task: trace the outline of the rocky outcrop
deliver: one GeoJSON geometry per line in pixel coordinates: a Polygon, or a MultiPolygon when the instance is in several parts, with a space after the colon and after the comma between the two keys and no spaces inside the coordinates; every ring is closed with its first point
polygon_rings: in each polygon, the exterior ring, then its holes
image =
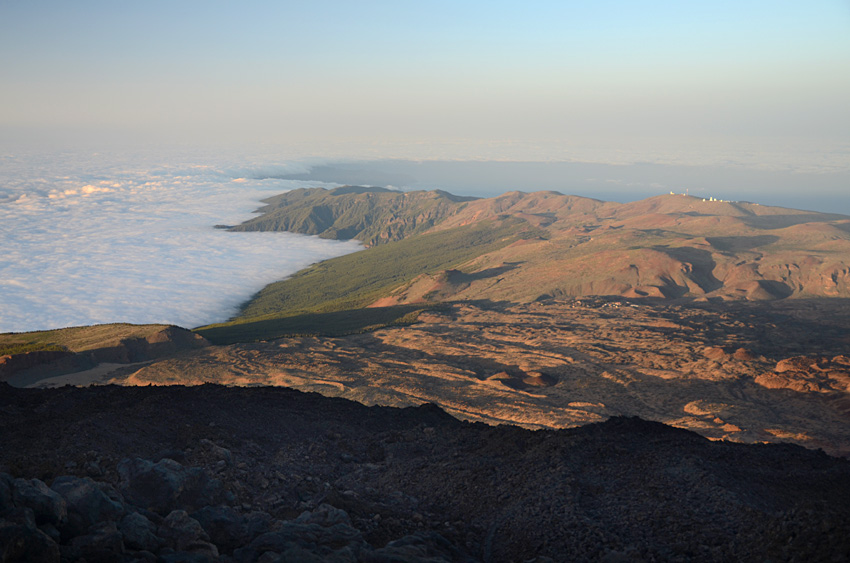
{"type": "MultiPolygon", "coordinates": [[[[162,561],[532,561],[664,560],[713,561],[761,560],[788,561],[841,560],[850,550],[846,529],[850,519],[850,462],[793,445],[745,445],[709,441],[691,432],[635,418],[621,417],[571,430],[543,431],[459,422],[431,404],[405,409],[374,407],[281,388],[232,388],[210,385],[195,387],[0,389],[0,425],[5,443],[0,456],[0,551],[7,561],[38,553],[39,560],[162,561]]],[[[719,405],[699,404],[691,410],[713,412],[719,405]]]]}
{"type": "Polygon", "coordinates": [[[284,560],[357,562],[426,561],[430,563],[475,561],[437,533],[416,533],[399,538],[382,547],[375,548],[365,541],[363,533],[354,527],[347,511],[323,503],[288,520],[277,519],[263,511],[245,511],[245,505],[236,503],[233,493],[222,494],[222,483],[201,467],[187,467],[167,458],[154,463],[148,460],[127,458],[118,463],[119,491],[108,483],[67,475],[56,477],[50,487],[38,479],[27,480],[0,473],[0,558],[4,561],[139,561],[143,560],[184,561],[214,561],[225,555],[229,561],[250,563],[275,556],[284,560]]]}
{"type": "Polygon", "coordinates": [[[762,374],[756,377],[756,383],[771,389],[790,389],[801,392],[817,393],[850,392],[850,356],[839,355],[831,358],[821,357],[796,356],[779,361],[772,373],[762,374]]]}
{"type": "MultiPolygon", "coordinates": [[[[159,483],[160,490],[145,492],[151,480],[142,473],[129,478],[124,486],[136,492],[125,498],[107,483],[69,476],[57,477],[50,488],[39,479],[22,480],[0,472],[0,555],[3,561],[26,561],[51,562],[84,560],[93,561],[218,561],[223,555],[229,561],[249,563],[260,560],[309,561],[369,562],[420,561],[432,563],[475,561],[436,532],[416,533],[389,542],[386,546],[375,548],[365,541],[363,533],[354,527],[348,512],[327,504],[321,504],[289,520],[276,519],[264,511],[245,512],[242,506],[235,507],[232,494],[223,504],[208,497],[202,500],[212,503],[190,513],[181,498],[180,482],[166,480],[159,483]],[[164,491],[169,501],[161,513],[148,511],[144,506],[161,502],[164,491]]],[[[162,460],[178,473],[202,475],[209,479],[202,468],[186,468],[171,460],[162,460]]],[[[121,464],[146,465],[151,461],[126,459],[121,464]]]]}
{"type": "MultiPolygon", "coordinates": [[[[724,303],[678,304],[609,298],[584,298],[575,300],[544,299],[530,304],[479,302],[454,303],[420,312],[415,323],[342,337],[293,337],[265,342],[212,347],[181,357],[164,359],[114,377],[112,382],[127,385],[197,385],[205,383],[285,386],[375,404],[403,406],[429,401],[464,420],[522,425],[528,428],[560,428],[590,423],[625,412],[690,429],[710,438],[755,443],[786,440],[839,455],[850,455],[850,432],[842,406],[825,400],[822,392],[782,393],[772,388],[766,379],[778,362],[792,355],[833,359],[847,351],[849,300],[782,300],[770,304],[737,301],[724,303]],[[695,416],[684,407],[697,399],[725,407],[709,416],[695,416]]],[[[452,273],[438,283],[467,282],[471,276],[452,273]]],[[[840,390],[817,371],[821,387],[840,390]]],[[[507,270],[501,267],[494,272],[495,280],[507,270]]],[[[432,279],[420,289],[433,291],[432,279]]]]}

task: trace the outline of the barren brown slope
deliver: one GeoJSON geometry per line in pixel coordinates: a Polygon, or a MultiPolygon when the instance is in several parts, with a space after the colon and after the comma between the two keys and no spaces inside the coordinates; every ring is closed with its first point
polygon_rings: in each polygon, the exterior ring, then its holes
{"type": "Polygon", "coordinates": [[[607,203],[549,192],[525,194],[514,192],[490,199],[472,202],[433,229],[441,230],[487,218],[517,216],[544,233],[535,240],[522,240],[471,261],[454,271],[430,273],[397,290],[377,304],[405,303],[451,299],[489,299],[527,302],[543,297],[602,295],[641,297],[768,300],[792,297],[850,297],[850,217],[742,203],[709,201],[681,195],[661,196],[627,204],[607,203]]]}

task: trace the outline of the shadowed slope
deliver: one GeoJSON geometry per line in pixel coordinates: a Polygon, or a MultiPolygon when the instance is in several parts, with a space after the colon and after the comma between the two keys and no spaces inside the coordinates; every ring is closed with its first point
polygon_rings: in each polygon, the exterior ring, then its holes
{"type": "MultiPolygon", "coordinates": [[[[16,518],[9,501],[35,477],[50,483],[62,473],[95,478],[103,491],[122,490],[129,513],[133,498],[158,494],[160,514],[187,509],[196,528],[225,555],[238,555],[237,560],[267,560],[289,548],[290,560],[329,560],[328,551],[352,544],[362,557],[341,549],[332,560],[423,561],[443,562],[563,560],[588,561],[827,561],[842,560],[850,548],[846,530],[850,513],[850,462],[794,446],[712,443],[690,432],[635,418],[616,417],[604,422],[570,430],[534,432],[514,427],[461,423],[432,405],[403,409],[375,407],[280,388],[172,387],[107,387],[19,390],[0,385],[0,426],[6,447],[0,450],[0,469],[28,480],[0,479],[0,518],[16,518]],[[208,493],[189,498],[168,492],[197,489],[196,481],[227,493],[221,503],[237,510],[215,508],[213,521],[197,506],[208,493]],[[136,457],[160,462],[160,473],[144,473],[146,488],[134,493],[126,468],[136,457]],[[336,521],[299,527],[311,513],[332,513],[336,521]],[[397,539],[394,554],[370,558],[372,550],[397,539]],[[236,516],[267,523],[241,532],[236,516]],[[327,539],[341,530],[352,532],[336,545],[327,539]],[[195,480],[177,481],[191,467],[195,480]],[[282,539],[303,547],[296,551],[282,539]]],[[[106,523],[90,530],[54,535],[66,554],[87,547],[110,531],[106,523]]],[[[185,543],[158,552],[163,560],[199,560],[200,556],[175,551],[203,548],[204,542],[185,543]]],[[[153,558],[128,541],[126,557],[153,558]]],[[[87,509],[78,501],[68,507],[69,515],[87,509]]],[[[159,535],[168,530],[167,521],[150,529],[159,535]]],[[[146,518],[161,521],[151,510],[138,510],[146,518]]],[[[3,521],[6,541],[14,522],[3,521]]],[[[119,531],[130,536],[123,520],[119,531]]]]}

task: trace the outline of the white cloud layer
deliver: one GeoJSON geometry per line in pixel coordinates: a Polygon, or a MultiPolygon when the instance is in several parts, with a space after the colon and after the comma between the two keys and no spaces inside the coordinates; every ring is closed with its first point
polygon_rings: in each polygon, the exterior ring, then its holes
{"type": "Polygon", "coordinates": [[[0,154],[0,332],[18,332],[106,322],[169,323],[190,327],[225,320],[236,312],[238,306],[266,284],[282,278],[313,262],[357,250],[359,243],[332,241],[288,233],[232,233],[212,228],[217,224],[235,224],[249,218],[261,199],[306,184],[302,182],[237,177],[206,165],[180,165],[161,161],[151,164],[95,155],[83,158],[72,154],[44,156],[0,154]]]}

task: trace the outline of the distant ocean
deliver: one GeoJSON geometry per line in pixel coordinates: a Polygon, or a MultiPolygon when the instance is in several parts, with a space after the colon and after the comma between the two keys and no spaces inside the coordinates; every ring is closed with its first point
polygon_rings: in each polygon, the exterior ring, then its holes
{"type": "MultiPolygon", "coordinates": [[[[110,322],[167,323],[188,327],[223,321],[235,314],[239,305],[268,283],[284,278],[309,264],[360,249],[360,243],[333,241],[289,233],[232,233],[212,228],[218,224],[235,224],[250,218],[262,199],[293,188],[321,183],[250,177],[252,166],[237,162],[227,164],[163,157],[149,160],[97,154],[6,155],[0,156],[0,332],[18,332],[110,322]]],[[[274,167],[277,171],[300,170],[285,164],[274,167]]]]}

